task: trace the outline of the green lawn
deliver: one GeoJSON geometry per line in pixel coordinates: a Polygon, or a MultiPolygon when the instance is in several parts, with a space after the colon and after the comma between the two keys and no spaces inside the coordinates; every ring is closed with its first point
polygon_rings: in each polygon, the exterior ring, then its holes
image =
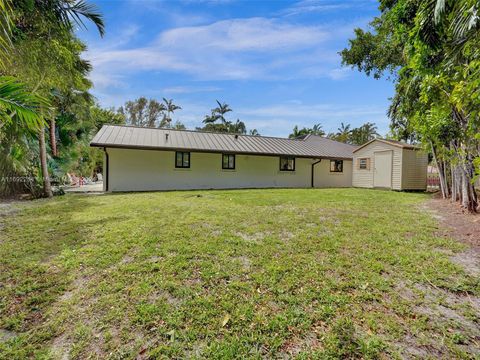
{"type": "Polygon", "coordinates": [[[67,353],[73,358],[230,358],[234,357],[257,358],[428,357],[469,358],[480,351],[480,281],[450,261],[451,255],[462,250],[463,246],[439,234],[435,220],[421,205],[429,195],[353,189],[280,189],[273,190],[205,191],[122,194],[94,196],[72,195],[18,204],[0,219],[0,336],[0,357],[8,359],[29,357],[60,358],[67,353]]]}

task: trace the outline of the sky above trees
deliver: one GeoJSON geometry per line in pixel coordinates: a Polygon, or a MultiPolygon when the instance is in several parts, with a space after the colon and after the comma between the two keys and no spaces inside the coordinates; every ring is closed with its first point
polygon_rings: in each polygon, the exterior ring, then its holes
{"type": "Polygon", "coordinates": [[[355,27],[365,27],[369,20],[378,13],[376,0],[337,1],[333,0],[312,0],[283,2],[219,0],[213,1],[168,1],[150,0],[104,1],[94,1],[104,14],[106,23],[106,36],[101,40],[92,32],[79,30],[79,35],[90,46],[86,56],[94,66],[91,78],[94,83],[93,93],[102,106],[121,106],[125,101],[142,96],[159,99],[163,97],[172,98],[183,108],[174,114],[173,120],[180,120],[189,128],[200,126],[204,117],[215,104],[216,99],[231,105],[233,117],[241,119],[250,128],[256,128],[263,135],[287,136],[295,124],[307,128],[320,122],[327,133],[336,131],[341,122],[359,126],[366,122],[376,123],[380,134],[387,133],[389,122],[386,113],[394,88],[387,79],[375,80],[342,65],[338,52],[347,46],[355,27]]]}

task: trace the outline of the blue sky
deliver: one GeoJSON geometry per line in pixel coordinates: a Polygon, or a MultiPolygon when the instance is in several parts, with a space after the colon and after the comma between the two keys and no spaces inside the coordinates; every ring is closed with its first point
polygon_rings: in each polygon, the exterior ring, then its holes
{"type": "Polygon", "coordinates": [[[93,29],[79,32],[79,36],[86,41],[89,49],[85,55],[94,67],[91,77],[94,84],[93,93],[103,107],[120,106],[126,101],[141,96],[159,99],[163,97],[171,98],[183,108],[173,116],[190,128],[200,126],[203,118],[215,104],[216,99],[229,104],[234,111],[230,114],[231,120],[242,119],[249,129],[257,128],[262,135],[287,136],[294,125],[311,126],[319,122],[327,132],[335,131],[342,122],[358,126],[368,121],[376,123],[382,135],[388,131],[387,107],[393,92],[393,85],[387,80],[375,80],[342,65],[338,52],[346,47],[355,27],[364,27],[378,13],[376,0],[352,0],[348,1],[320,0],[287,1],[183,0],[171,1],[149,0],[101,1],[94,1],[103,12],[106,22],[106,35],[102,40],[93,29]]]}

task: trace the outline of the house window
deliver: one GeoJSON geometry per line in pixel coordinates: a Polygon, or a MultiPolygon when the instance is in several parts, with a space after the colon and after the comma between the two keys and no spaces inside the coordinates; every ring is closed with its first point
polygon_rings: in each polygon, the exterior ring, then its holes
{"type": "Polygon", "coordinates": [[[343,172],[343,160],[331,160],[330,163],[330,172],[334,172],[341,173],[343,172]]]}
{"type": "Polygon", "coordinates": [[[178,168],[190,168],[190,152],[178,152],[177,150],[176,155],[175,167],[178,168]]]}
{"type": "Polygon", "coordinates": [[[280,171],[295,171],[295,158],[293,157],[280,157],[280,171]]]}
{"type": "Polygon", "coordinates": [[[368,159],[366,158],[360,158],[359,161],[359,169],[363,169],[367,170],[368,168],[368,159]]]}
{"type": "Polygon", "coordinates": [[[235,155],[233,154],[222,154],[222,169],[231,169],[231,170],[235,169],[235,155]]]}

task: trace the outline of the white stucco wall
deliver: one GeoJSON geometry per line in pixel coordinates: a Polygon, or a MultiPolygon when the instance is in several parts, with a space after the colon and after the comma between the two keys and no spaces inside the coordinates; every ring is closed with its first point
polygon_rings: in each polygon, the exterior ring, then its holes
{"type": "Polygon", "coordinates": [[[343,160],[343,173],[330,172],[330,159],[323,159],[320,163],[316,164],[315,167],[314,186],[319,188],[338,187],[352,187],[352,160],[343,160]]]}
{"type": "MultiPolygon", "coordinates": [[[[223,170],[221,165],[222,155],[218,153],[197,153],[191,152],[191,164],[189,169],[181,169],[175,168],[175,151],[138,150],[113,148],[108,148],[109,162],[108,177],[109,191],[140,191],[163,190],[208,189],[283,187],[301,188],[311,187],[311,165],[315,159],[296,158],[295,171],[291,172],[279,171],[279,157],[274,156],[236,155],[236,170],[223,170]]],[[[351,161],[344,161],[344,175],[331,175],[329,171],[329,160],[325,159],[321,161],[323,166],[316,165],[315,174],[315,185],[321,187],[334,187],[351,186],[351,161]]]]}

